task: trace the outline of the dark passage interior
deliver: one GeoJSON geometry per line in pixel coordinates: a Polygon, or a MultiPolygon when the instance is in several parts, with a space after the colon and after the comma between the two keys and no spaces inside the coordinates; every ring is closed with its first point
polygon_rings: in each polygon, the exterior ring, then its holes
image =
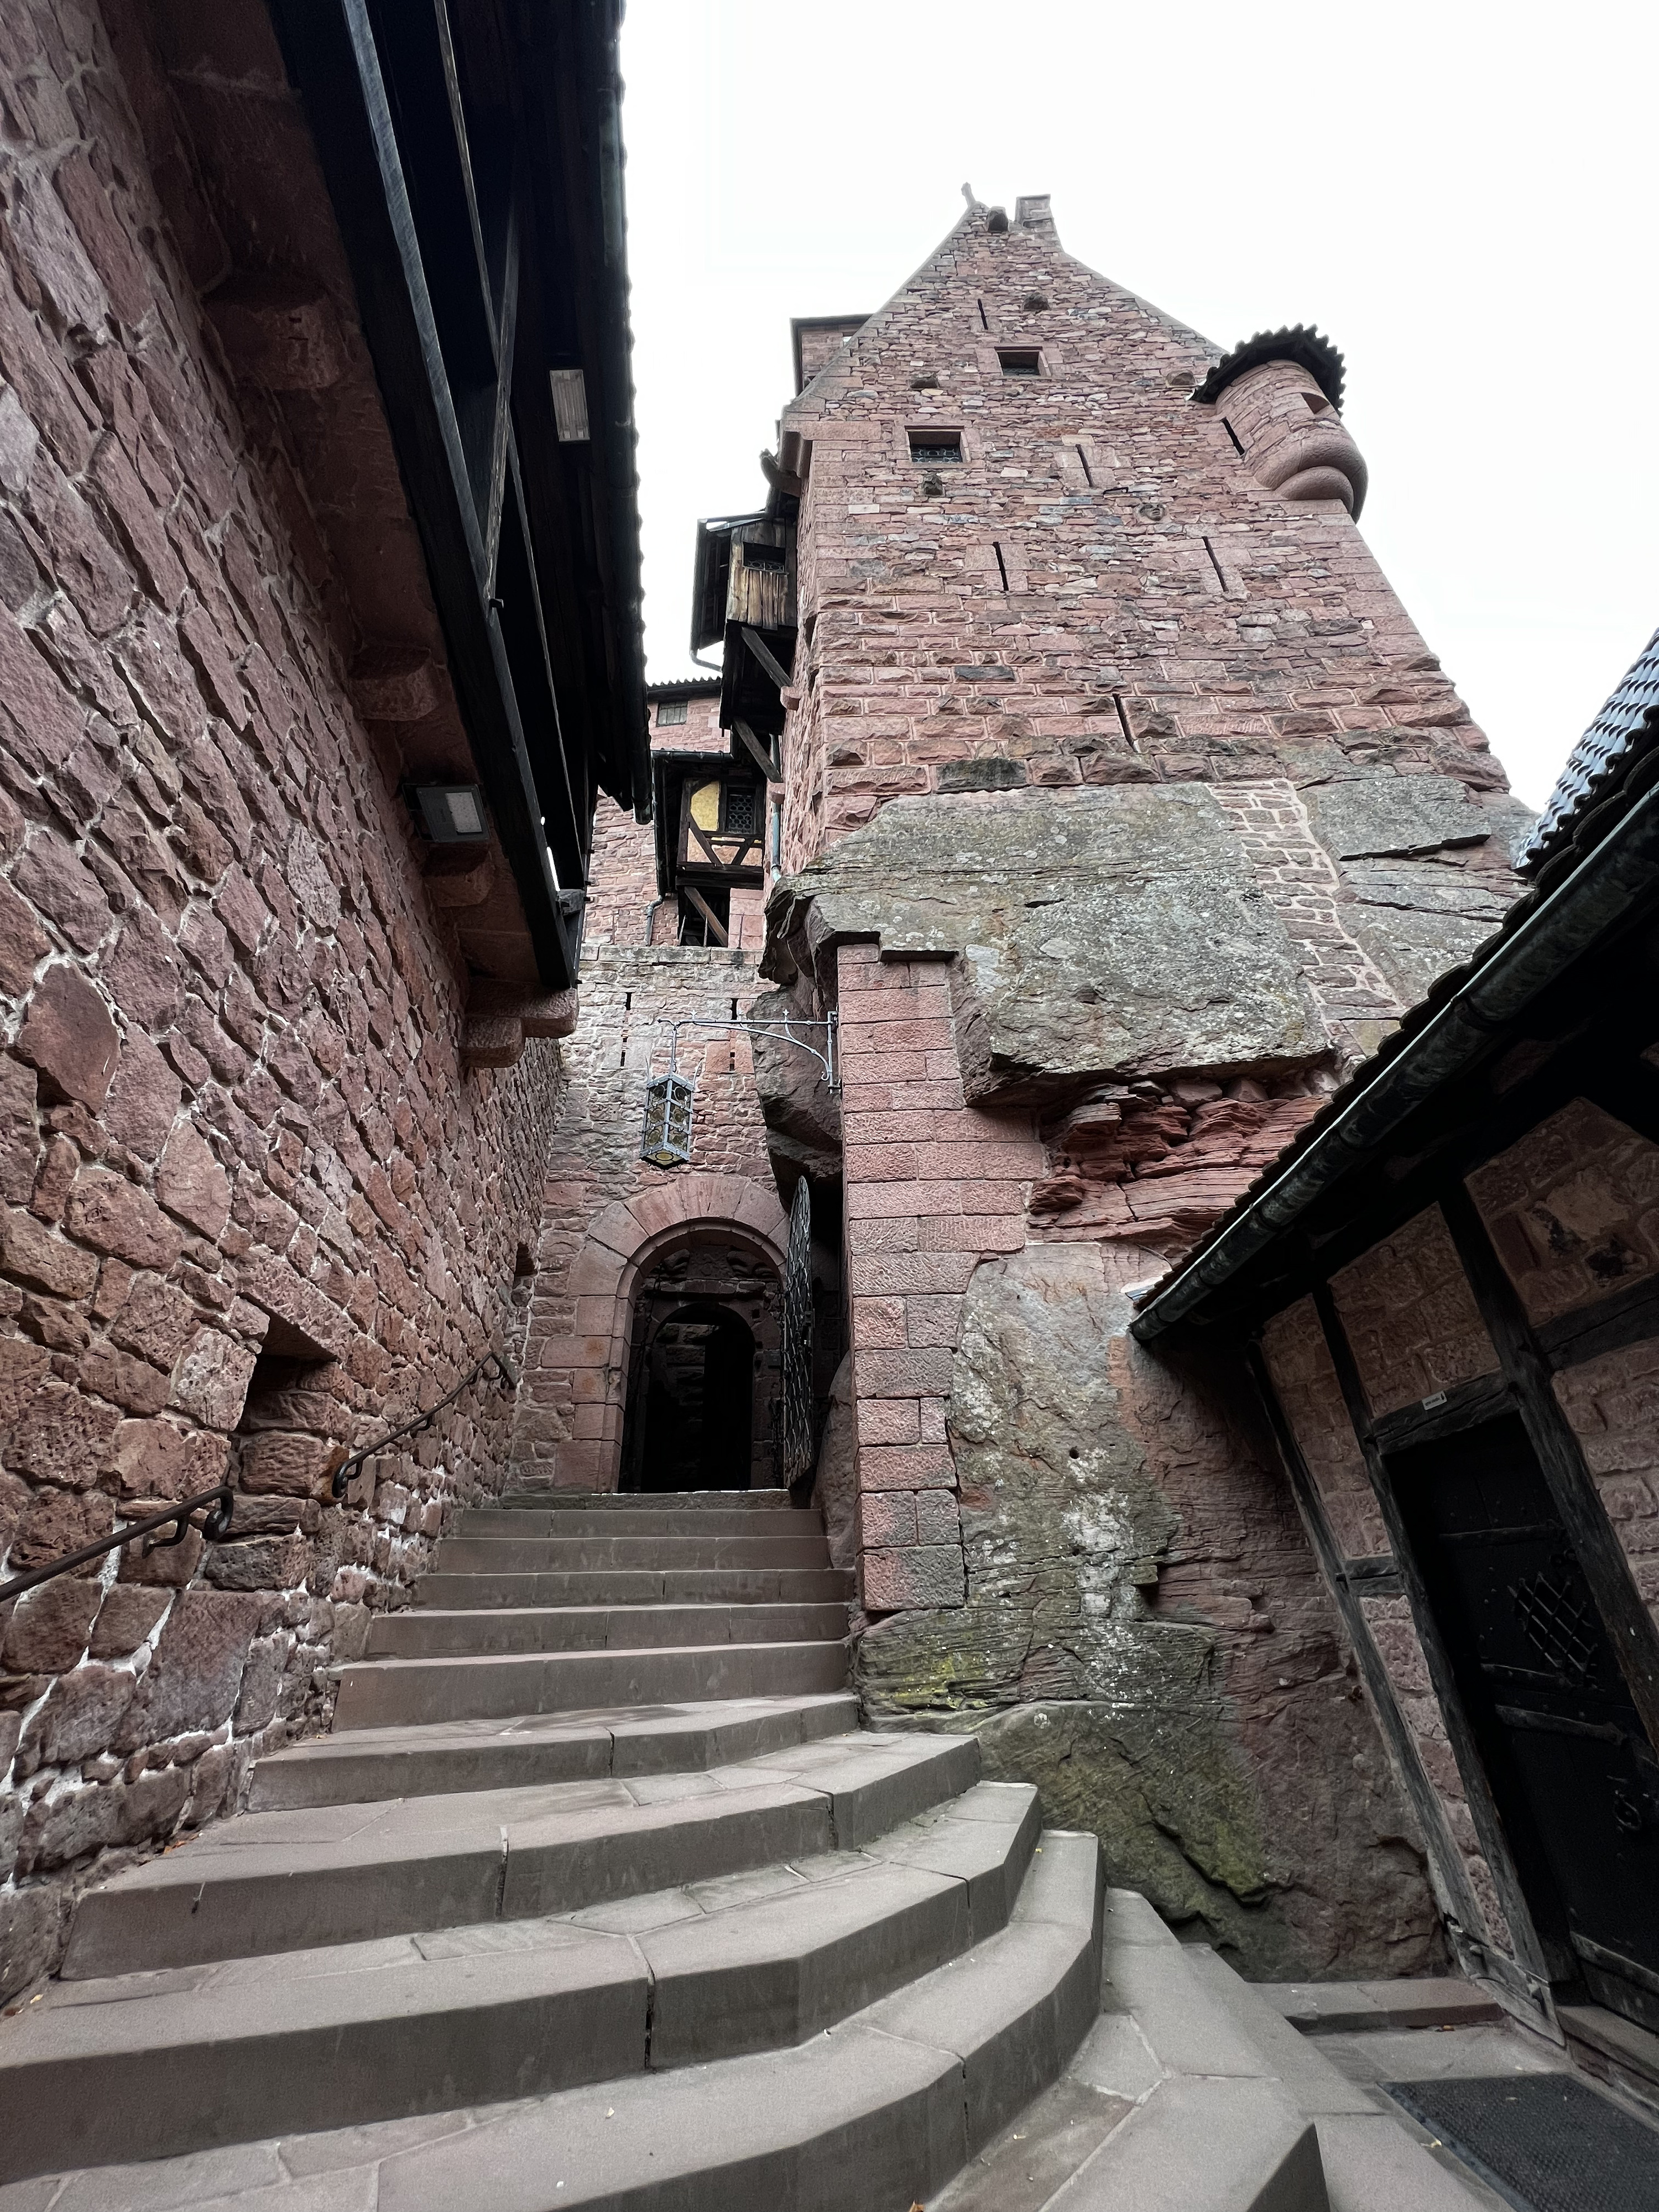
{"type": "Polygon", "coordinates": [[[695,1239],[662,1255],[644,1276],[635,1292],[620,1487],[656,1492],[762,1486],[776,1480],[775,1433],[779,1383],[777,1284],[771,1268],[726,1224],[708,1224],[695,1239]]]}
{"type": "Polygon", "coordinates": [[[659,1492],[750,1487],[754,1335],[739,1316],[722,1307],[699,1304],[678,1308],[658,1326],[647,1351],[638,1489],[659,1492]]]}

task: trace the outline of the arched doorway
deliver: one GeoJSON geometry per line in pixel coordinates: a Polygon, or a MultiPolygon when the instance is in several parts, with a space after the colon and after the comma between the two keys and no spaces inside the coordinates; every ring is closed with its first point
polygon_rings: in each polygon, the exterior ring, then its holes
{"type": "Polygon", "coordinates": [[[778,1285],[775,1272],[751,1246],[708,1224],[678,1249],[659,1255],[636,1286],[631,1322],[621,1486],[624,1490],[653,1492],[759,1487],[775,1482],[780,1385],[778,1285]]]}

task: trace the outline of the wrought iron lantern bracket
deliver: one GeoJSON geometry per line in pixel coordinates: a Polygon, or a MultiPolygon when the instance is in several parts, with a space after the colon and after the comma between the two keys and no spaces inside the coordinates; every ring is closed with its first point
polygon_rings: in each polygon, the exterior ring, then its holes
{"type": "Polygon", "coordinates": [[[836,1050],[839,1014],[832,1011],[823,1020],[811,1021],[787,1016],[770,1021],[685,1016],[664,1024],[671,1032],[670,1067],[666,1074],[649,1079],[646,1091],[645,1116],[640,1157],[648,1163],[665,1169],[690,1161],[694,1080],[678,1073],[678,1056],[680,1030],[702,1029],[773,1038],[807,1053],[820,1066],[832,1095],[840,1090],[836,1050]],[[809,1042],[801,1031],[823,1031],[823,1049],[809,1042]]]}

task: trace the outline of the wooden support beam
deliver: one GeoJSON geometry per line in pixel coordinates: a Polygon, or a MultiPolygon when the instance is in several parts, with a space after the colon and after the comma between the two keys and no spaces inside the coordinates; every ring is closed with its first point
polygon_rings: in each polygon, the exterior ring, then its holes
{"type": "Polygon", "coordinates": [[[695,886],[688,883],[680,885],[684,894],[702,917],[716,941],[722,947],[729,945],[729,936],[726,928],[720,923],[708,902],[695,886]]]}
{"type": "Polygon", "coordinates": [[[782,690],[790,686],[793,679],[770,651],[757,631],[744,624],[740,629],[744,642],[770,678],[782,690]]]}
{"type": "Polygon", "coordinates": [[[1350,1419],[1389,1537],[1432,1686],[1464,1787],[1474,1826],[1514,1942],[1516,1966],[1538,1985],[1525,1992],[1535,2006],[1551,1977],[1482,1759],[1425,1583],[1384,1455],[1379,1447],[1369,1400],[1328,1284],[1321,1284],[1312,1296],[1350,1419]]]}
{"type": "Polygon", "coordinates": [[[1253,1343],[1246,1349],[1249,1366],[1307,1534],[1335,1603],[1390,1758],[1424,1834],[1432,1887],[1454,1934],[1479,1945],[1482,1917],[1465,1863],[1452,1832],[1445,1808],[1425,1769],[1419,1747],[1407,1724],[1359,1598],[1363,1583],[1356,1583],[1337,1545],[1317,1486],[1283,1411],[1260,1346],[1253,1343]]]}
{"type": "Polygon", "coordinates": [[[732,727],[771,782],[782,781],[782,770],[772,752],[741,719],[734,718],[732,727]]]}

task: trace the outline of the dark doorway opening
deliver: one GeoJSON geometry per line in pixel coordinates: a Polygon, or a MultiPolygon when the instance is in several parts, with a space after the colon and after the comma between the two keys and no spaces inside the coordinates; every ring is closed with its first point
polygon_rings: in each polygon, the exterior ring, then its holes
{"type": "Polygon", "coordinates": [[[1650,2029],[1659,2029],[1659,1765],[1624,1681],[1608,1636],[1520,1419],[1513,1415],[1390,1457],[1389,1466],[1419,1570],[1553,1976],[1564,1996],[1575,1987],[1650,2029]]]}
{"type": "Polygon", "coordinates": [[[658,1326],[646,1350],[638,1487],[649,1492],[749,1488],[750,1481],[752,1377],[755,1352],[754,1334],[738,1315],[720,1305],[700,1303],[675,1308],[658,1326]]]}
{"type": "Polygon", "coordinates": [[[744,1489],[776,1483],[781,1378],[779,1286],[772,1264],[756,1252],[732,1224],[708,1223],[659,1257],[641,1278],[634,1293],[620,1487],[629,1491],[744,1489]]]}

